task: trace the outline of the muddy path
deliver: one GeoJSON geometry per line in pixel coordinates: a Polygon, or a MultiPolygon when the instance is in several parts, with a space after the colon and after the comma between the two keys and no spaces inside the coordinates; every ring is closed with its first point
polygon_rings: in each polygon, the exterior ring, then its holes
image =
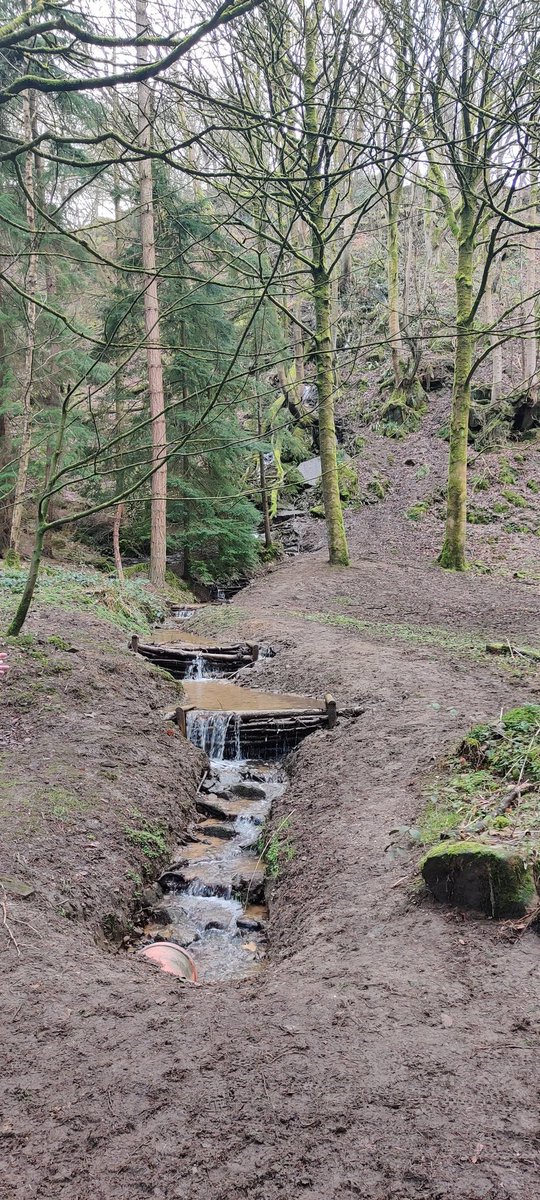
{"type": "Polygon", "coordinates": [[[513,673],[454,636],[519,632],[534,636],[538,597],[507,585],[448,579],[431,570],[411,572],[369,563],[338,574],[305,559],[254,584],[227,610],[229,626],[273,638],[280,653],[251,669],[250,684],[317,695],[330,691],[365,708],[362,717],[310,737],[294,755],[286,801],[296,855],[279,878],[270,912],[268,962],[256,978],[192,990],[121,955],[106,954],[73,926],[70,967],[40,938],[4,972],[4,1029],[10,1032],[2,1070],[4,1155],[0,1175],[5,1195],[28,1200],[185,1200],[280,1200],[306,1196],[312,1200],[532,1200],[539,1193],[538,1083],[540,944],[532,933],[510,944],[494,924],[462,918],[414,898],[410,888],[417,858],[390,831],[415,819],[423,775],[470,723],[539,693],[538,675],[513,673]],[[317,612],[336,616],[335,595],[348,596],[361,620],[447,630],[435,640],[309,619],[317,612]]]}

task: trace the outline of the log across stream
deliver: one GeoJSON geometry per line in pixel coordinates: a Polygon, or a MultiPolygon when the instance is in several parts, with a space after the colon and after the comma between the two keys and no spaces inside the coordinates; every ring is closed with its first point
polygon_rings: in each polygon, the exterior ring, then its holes
{"type": "Polygon", "coordinates": [[[184,684],[184,698],[175,715],[183,734],[207,753],[210,764],[195,797],[196,818],[157,883],[156,899],[145,926],[143,946],[166,941],[186,949],[193,960],[200,983],[247,977],[260,969],[265,953],[266,900],[265,853],[265,825],[274,801],[283,795],[288,782],[281,759],[307,735],[320,727],[333,727],[336,717],[335,704],[330,696],[321,702],[304,696],[258,692],[215,677],[216,663],[212,662],[207,678],[206,653],[184,684]]]}

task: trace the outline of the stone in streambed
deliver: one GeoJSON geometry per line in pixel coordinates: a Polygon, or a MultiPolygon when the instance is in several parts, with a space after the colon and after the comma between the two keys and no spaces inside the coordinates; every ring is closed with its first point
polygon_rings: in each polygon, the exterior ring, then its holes
{"type": "Polygon", "coordinates": [[[232,794],[248,800],[257,800],[266,798],[266,794],[265,789],[255,782],[248,782],[244,781],[236,784],[230,789],[232,794]]]}
{"type": "Polygon", "coordinates": [[[236,835],[236,831],[232,822],[219,821],[210,819],[199,821],[193,828],[193,835],[198,838],[199,836],[206,837],[219,838],[227,840],[234,838],[236,835]]]}
{"type": "Polygon", "coordinates": [[[237,928],[244,931],[260,931],[265,927],[268,917],[266,906],[253,904],[247,906],[241,916],[237,918],[237,928]]]}
{"type": "Polygon", "coordinates": [[[526,912],[534,895],[532,872],[520,856],[505,849],[478,842],[460,842],[451,843],[445,842],[429,851],[419,865],[425,882],[437,900],[461,907],[483,912],[490,917],[519,917],[526,912]]]}

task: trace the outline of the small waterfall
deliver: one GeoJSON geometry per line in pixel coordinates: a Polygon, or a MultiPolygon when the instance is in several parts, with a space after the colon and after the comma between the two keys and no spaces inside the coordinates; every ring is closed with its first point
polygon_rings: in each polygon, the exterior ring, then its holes
{"type": "Polygon", "coordinates": [[[195,656],[185,676],[186,680],[200,681],[211,678],[212,674],[207,668],[205,659],[202,653],[198,652],[195,656]]]}
{"type": "Polygon", "coordinates": [[[241,761],[240,718],[237,713],[215,712],[202,712],[198,709],[187,713],[187,720],[186,729],[188,740],[203,750],[213,762],[222,762],[226,760],[241,761]]]}

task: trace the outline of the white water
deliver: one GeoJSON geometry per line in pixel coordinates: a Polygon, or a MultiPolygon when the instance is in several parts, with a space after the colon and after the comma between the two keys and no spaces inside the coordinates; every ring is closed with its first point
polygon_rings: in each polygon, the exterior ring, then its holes
{"type": "Polygon", "coordinates": [[[224,762],[227,743],[232,733],[233,741],[233,754],[230,753],[230,741],[226,760],[239,762],[242,760],[240,742],[240,717],[237,713],[217,712],[202,712],[198,709],[187,713],[186,731],[188,740],[203,750],[213,762],[218,764],[224,762]]]}
{"type": "Polygon", "coordinates": [[[199,651],[194,657],[191,665],[186,673],[185,677],[187,680],[200,681],[212,678],[212,672],[208,669],[204,655],[199,651]]]}

